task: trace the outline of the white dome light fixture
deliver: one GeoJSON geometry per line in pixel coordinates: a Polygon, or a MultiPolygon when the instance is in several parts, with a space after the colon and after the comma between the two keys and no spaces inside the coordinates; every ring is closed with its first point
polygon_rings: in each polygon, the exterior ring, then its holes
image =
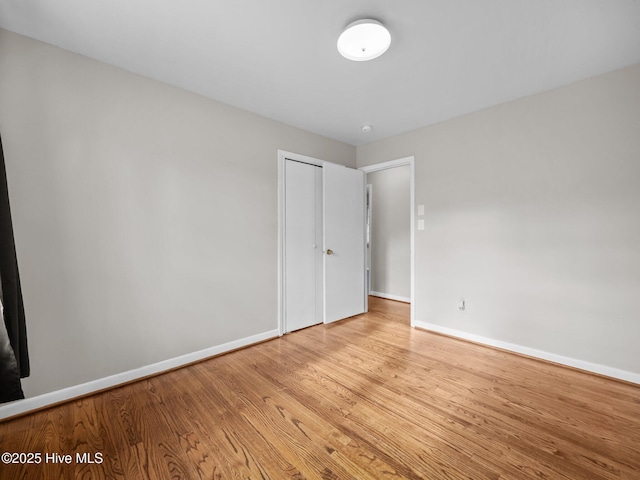
{"type": "Polygon", "coordinates": [[[391,41],[391,36],[389,32],[380,22],[370,19],[363,19],[351,23],[340,36],[337,43],[337,48],[341,55],[350,60],[355,61],[366,61],[374,59],[386,52],[390,45],[391,41]]]}

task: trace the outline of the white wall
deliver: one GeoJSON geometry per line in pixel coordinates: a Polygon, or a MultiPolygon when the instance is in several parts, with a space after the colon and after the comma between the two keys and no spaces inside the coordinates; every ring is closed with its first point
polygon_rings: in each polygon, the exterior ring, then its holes
{"type": "Polygon", "coordinates": [[[372,185],[371,258],[371,291],[389,298],[411,299],[410,267],[410,169],[408,165],[367,173],[367,183],[372,185]]]}
{"type": "Polygon", "coordinates": [[[4,145],[19,264],[22,278],[33,376],[23,381],[27,397],[86,382],[202,349],[277,329],[277,152],[279,148],[351,166],[355,166],[355,148],[191,94],[0,29],[0,129],[4,145]]]}
{"type": "Polygon", "coordinates": [[[624,69],[357,148],[358,167],[415,154],[416,166],[416,204],[425,204],[425,230],[416,232],[416,321],[631,373],[640,379],[640,186],[640,64],[624,69]],[[466,299],[467,310],[462,312],[456,307],[460,298],[466,299]]]}

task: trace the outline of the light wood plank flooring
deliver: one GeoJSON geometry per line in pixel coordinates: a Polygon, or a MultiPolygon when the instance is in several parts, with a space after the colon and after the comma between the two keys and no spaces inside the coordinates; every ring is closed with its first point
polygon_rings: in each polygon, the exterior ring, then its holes
{"type": "Polygon", "coordinates": [[[178,370],[0,424],[0,451],[71,454],[73,464],[6,465],[0,464],[0,479],[259,479],[378,479],[397,478],[454,479],[640,479],[640,387],[410,328],[407,304],[371,298],[370,313],[334,324],[317,326],[178,370]],[[76,463],[75,453],[103,454],[102,464],[76,463]]]}

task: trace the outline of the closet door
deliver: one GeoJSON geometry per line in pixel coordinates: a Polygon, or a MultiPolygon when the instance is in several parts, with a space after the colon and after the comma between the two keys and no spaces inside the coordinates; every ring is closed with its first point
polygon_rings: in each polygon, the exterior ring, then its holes
{"type": "Polygon", "coordinates": [[[365,274],[365,181],[363,172],[335,164],[325,163],[323,167],[324,230],[324,300],[325,324],[365,312],[365,274]]]}
{"type": "Polygon", "coordinates": [[[286,333],[320,323],[323,319],[322,304],[322,169],[317,166],[290,160],[285,160],[285,266],[285,295],[284,324],[286,333]]]}

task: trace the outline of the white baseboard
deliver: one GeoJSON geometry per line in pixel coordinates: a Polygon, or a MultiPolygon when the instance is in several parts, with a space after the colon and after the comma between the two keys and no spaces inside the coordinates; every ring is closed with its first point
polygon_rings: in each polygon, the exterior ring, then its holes
{"type": "Polygon", "coordinates": [[[389,294],[379,292],[371,291],[369,295],[388,299],[407,303],[411,303],[411,299],[407,297],[400,296],[389,294]]]}
{"type": "Polygon", "coordinates": [[[259,334],[183,355],[131,370],[70,387],[17,401],[0,406],[0,420],[82,396],[152,375],[164,372],[191,363],[263,341],[278,337],[278,329],[259,334]]]}
{"type": "Polygon", "coordinates": [[[431,331],[494,347],[564,365],[618,379],[638,384],[640,384],[640,374],[603,365],[572,358],[516,344],[506,342],[434,324],[430,323],[417,321],[414,326],[420,328],[431,331]]]}

